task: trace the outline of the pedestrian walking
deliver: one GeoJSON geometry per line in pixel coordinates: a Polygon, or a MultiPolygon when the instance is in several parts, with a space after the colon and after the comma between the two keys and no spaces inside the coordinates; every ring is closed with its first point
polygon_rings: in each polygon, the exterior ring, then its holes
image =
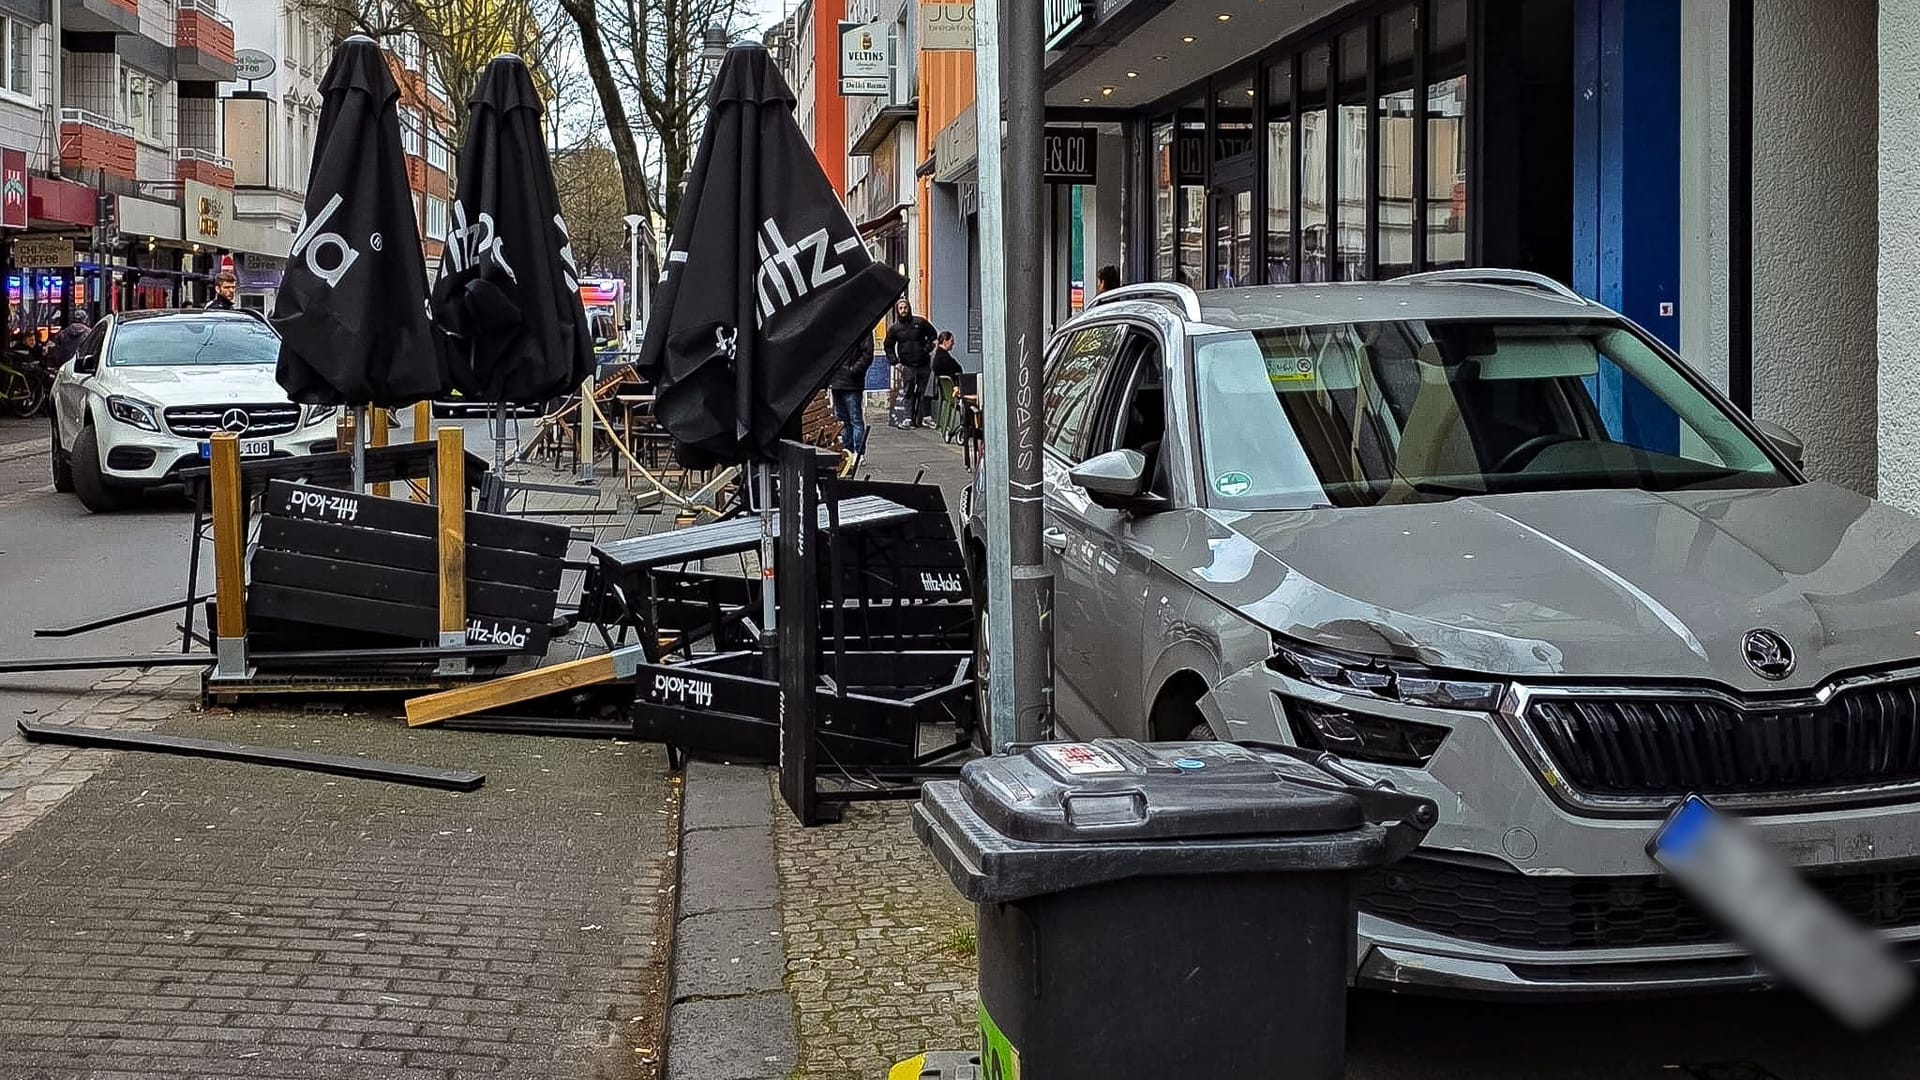
{"type": "Polygon", "coordinates": [[[885,345],[889,360],[899,381],[900,393],[906,400],[908,415],[903,427],[920,427],[927,421],[927,384],[931,368],[932,352],[939,336],[929,321],[913,312],[909,301],[903,297],[896,304],[894,318],[887,331],[885,345]]]}
{"type": "Polygon", "coordinates": [[[215,279],[215,297],[205,305],[205,310],[233,310],[237,308],[236,301],[238,285],[236,276],[230,272],[223,272],[215,279]]]}
{"type": "Polygon", "coordinates": [[[1097,273],[1096,282],[1096,296],[1118,287],[1120,283],[1120,276],[1117,266],[1109,264],[1100,268],[1097,273]]]}
{"type": "Polygon", "coordinates": [[[850,475],[864,454],[867,432],[864,412],[865,382],[873,360],[872,352],[864,338],[860,345],[854,348],[835,370],[828,383],[835,414],[842,424],[841,441],[844,457],[840,475],[850,475]]]}
{"type": "Polygon", "coordinates": [[[73,357],[92,331],[90,314],[83,308],[75,310],[69,323],[54,340],[55,355],[62,365],[73,357]]]}

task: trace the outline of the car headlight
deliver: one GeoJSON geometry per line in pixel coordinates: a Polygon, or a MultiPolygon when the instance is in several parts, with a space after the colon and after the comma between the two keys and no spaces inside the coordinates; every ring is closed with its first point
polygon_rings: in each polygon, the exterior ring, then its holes
{"type": "Polygon", "coordinates": [[[1412,663],[1306,647],[1288,641],[1276,640],[1276,651],[1267,663],[1270,668],[1307,683],[1337,691],[1432,708],[1487,712],[1498,708],[1507,688],[1502,682],[1455,678],[1412,663]]]}
{"type": "Polygon", "coordinates": [[[153,406],[135,399],[118,396],[109,396],[106,403],[109,415],[117,421],[135,427],[157,432],[161,430],[158,419],[153,406]]]}
{"type": "Polygon", "coordinates": [[[304,409],[303,426],[312,426],[332,417],[337,413],[339,407],[330,405],[306,405],[304,409]]]}

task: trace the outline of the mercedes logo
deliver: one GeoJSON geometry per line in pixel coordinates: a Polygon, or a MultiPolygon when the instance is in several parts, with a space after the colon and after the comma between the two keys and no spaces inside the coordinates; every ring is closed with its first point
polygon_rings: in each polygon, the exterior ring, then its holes
{"type": "Polygon", "coordinates": [[[1778,681],[1786,678],[1793,672],[1796,662],[1791,646],[1778,634],[1768,629],[1755,629],[1746,633],[1743,640],[1743,652],[1749,667],[1758,675],[1771,681],[1778,681]]]}
{"type": "Polygon", "coordinates": [[[245,433],[250,428],[250,417],[245,410],[238,408],[230,408],[223,413],[220,419],[220,426],[223,431],[237,435],[245,433]]]}

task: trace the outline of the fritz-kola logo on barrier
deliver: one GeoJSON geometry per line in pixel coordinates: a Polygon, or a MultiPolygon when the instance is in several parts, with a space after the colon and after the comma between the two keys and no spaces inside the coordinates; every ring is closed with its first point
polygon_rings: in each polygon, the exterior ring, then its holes
{"type": "Polygon", "coordinates": [[[770,218],[763,222],[758,242],[760,262],[756,277],[758,300],[757,324],[763,326],[769,318],[786,306],[804,297],[809,293],[845,276],[848,270],[842,261],[828,261],[833,256],[843,256],[861,245],[856,236],[833,242],[827,229],[823,227],[793,243],[787,243],[775,221],[770,218]]]}
{"type": "Polygon", "coordinates": [[[455,271],[465,270],[477,264],[482,255],[489,255],[511,280],[518,282],[517,274],[504,256],[504,243],[497,230],[491,214],[482,211],[474,224],[469,225],[463,203],[456,201],[452,209],[454,225],[449,229],[445,240],[450,264],[455,271]]]}
{"type": "MultiPolygon", "coordinates": [[[[290,249],[292,258],[304,258],[309,271],[322,280],[331,288],[336,287],[360,256],[360,251],[338,232],[324,231],[343,203],[343,196],[335,193],[318,216],[309,222],[303,218],[290,249]]],[[[381,250],[382,240],[380,233],[372,233],[367,241],[374,251],[381,250]]]]}

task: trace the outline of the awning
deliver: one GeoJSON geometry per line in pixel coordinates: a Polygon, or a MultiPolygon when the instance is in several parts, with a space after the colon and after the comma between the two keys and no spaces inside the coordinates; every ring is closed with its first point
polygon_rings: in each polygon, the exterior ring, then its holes
{"type": "Polygon", "coordinates": [[[862,236],[871,237],[889,231],[891,226],[903,225],[905,205],[897,205],[880,215],[857,224],[857,229],[862,236]]]}
{"type": "Polygon", "coordinates": [[[884,145],[886,140],[900,123],[915,119],[918,114],[918,99],[912,102],[885,106],[876,112],[868,126],[854,141],[849,152],[850,157],[871,156],[884,145]]]}

